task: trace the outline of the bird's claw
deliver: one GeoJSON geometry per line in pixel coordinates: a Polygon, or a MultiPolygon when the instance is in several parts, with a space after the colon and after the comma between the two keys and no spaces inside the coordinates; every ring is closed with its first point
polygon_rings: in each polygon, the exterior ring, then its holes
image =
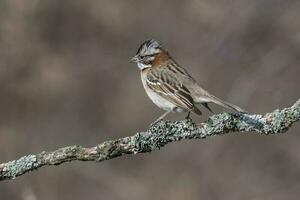
{"type": "Polygon", "coordinates": [[[163,121],[163,119],[159,119],[157,120],[156,120],[150,124],[150,128],[151,127],[155,125],[161,121],[163,121]]]}

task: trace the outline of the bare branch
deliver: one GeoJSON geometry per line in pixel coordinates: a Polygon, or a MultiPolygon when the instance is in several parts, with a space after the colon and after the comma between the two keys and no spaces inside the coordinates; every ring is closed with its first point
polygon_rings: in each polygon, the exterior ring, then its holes
{"type": "Polygon", "coordinates": [[[44,151],[35,155],[28,155],[16,160],[0,164],[0,180],[13,179],[35,169],[48,165],[59,165],[63,163],[76,160],[85,161],[95,161],[99,162],[121,156],[125,154],[133,154],[149,152],[159,149],[169,143],[186,139],[203,139],[209,136],[222,135],[231,132],[250,132],[262,134],[273,134],[286,132],[291,125],[300,119],[300,98],[293,106],[280,110],[276,110],[270,113],[263,115],[256,114],[252,115],[248,114],[241,114],[223,113],[211,116],[207,121],[197,126],[190,120],[176,121],[162,121],[149,128],[147,131],[138,133],[132,136],[106,141],[94,147],[89,148],[85,148],[77,145],[64,147],[51,152],[44,151]]]}

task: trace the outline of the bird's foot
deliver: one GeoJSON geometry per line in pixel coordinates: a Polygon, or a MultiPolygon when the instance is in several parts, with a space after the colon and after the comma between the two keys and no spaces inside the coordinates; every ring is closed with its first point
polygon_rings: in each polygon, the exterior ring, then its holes
{"type": "Polygon", "coordinates": [[[151,127],[157,124],[161,121],[163,121],[163,119],[158,119],[156,120],[150,124],[150,128],[151,127]]]}
{"type": "Polygon", "coordinates": [[[196,126],[198,128],[203,128],[203,126],[204,128],[203,123],[197,123],[196,126]]]}

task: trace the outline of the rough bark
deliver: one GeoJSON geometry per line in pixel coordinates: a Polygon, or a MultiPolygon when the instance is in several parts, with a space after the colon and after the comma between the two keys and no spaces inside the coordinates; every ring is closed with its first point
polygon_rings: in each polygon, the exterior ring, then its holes
{"type": "Polygon", "coordinates": [[[268,135],[286,132],[291,125],[300,119],[300,98],[293,106],[281,110],[277,109],[272,112],[263,115],[257,114],[244,114],[222,113],[211,116],[207,121],[197,126],[190,120],[174,121],[161,121],[150,127],[147,131],[136,133],[135,135],[118,139],[106,141],[94,147],[87,148],[77,145],[64,147],[54,151],[48,152],[44,151],[38,154],[27,155],[15,160],[0,164],[0,180],[13,179],[26,173],[47,165],[59,165],[63,163],[76,160],[85,161],[95,161],[99,162],[121,156],[125,154],[133,154],[149,152],[162,148],[169,143],[186,139],[203,139],[209,136],[222,135],[231,132],[239,132],[237,133],[249,132],[268,135]]]}

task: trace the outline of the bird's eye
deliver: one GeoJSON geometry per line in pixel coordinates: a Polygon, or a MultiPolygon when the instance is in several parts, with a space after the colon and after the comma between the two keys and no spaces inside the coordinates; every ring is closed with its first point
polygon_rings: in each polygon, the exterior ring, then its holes
{"type": "Polygon", "coordinates": [[[140,59],[144,59],[146,57],[144,56],[140,56],[140,59]]]}

